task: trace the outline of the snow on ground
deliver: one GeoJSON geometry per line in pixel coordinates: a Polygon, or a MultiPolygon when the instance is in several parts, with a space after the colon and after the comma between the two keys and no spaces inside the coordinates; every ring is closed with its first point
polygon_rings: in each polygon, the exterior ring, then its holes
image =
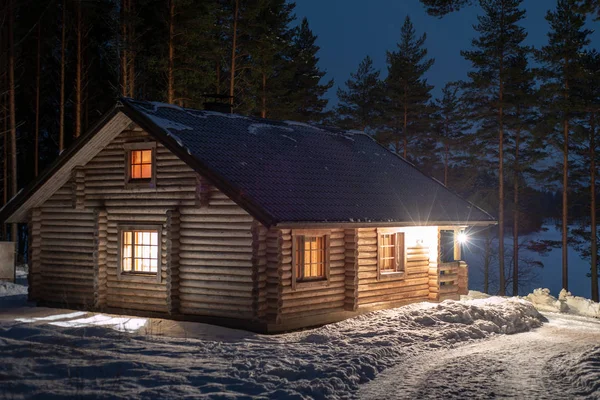
{"type": "Polygon", "coordinates": [[[538,329],[517,335],[503,335],[450,349],[421,353],[385,371],[374,380],[360,388],[359,396],[364,399],[457,399],[474,398],[478,399],[499,398],[544,399],[600,399],[600,321],[563,314],[547,314],[548,322],[538,329]]]}
{"type": "Polygon", "coordinates": [[[292,399],[315,398],[356,398],[359,385],[374,379],[380,372],[421,354],[494,336],[528,331],[542,324],[543,317],[525,300],[492,298],[459,302],[447,301],[441,304],[421,303],[390,310],[377,311],[338,323],[300,332],[269,336],[201,324],[157,319],[131,318],[101,314],[29,307],[23,303],[18,307],[3,308],[0,298],[0,398],[181,398],[275,398],[292,399]]]}
{"type": "MultiPolygon", "coordinates": [[[[596,318],[600,319],[600,303],[582,297],[574,296],[569,292],[563,289],[559,294],[558,299],[550,294],[550,290],[539,288],[522,298],[532,303],[537,310],[544,312],[550,312],[563,313],[588,317],[596,318]]],[[[469,295],[461,296],[462,300],[488,298],[490,295],[475,291],[469,291],[469,295]]]]}

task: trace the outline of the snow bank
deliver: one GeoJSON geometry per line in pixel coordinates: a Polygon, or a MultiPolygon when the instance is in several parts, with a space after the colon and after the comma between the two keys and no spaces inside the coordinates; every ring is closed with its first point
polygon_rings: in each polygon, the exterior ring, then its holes
{"type": "Polygon", "coordinates": [[[563,289],[560,293],[558,299],[552,296],[549,289],[543,289],[535,289],[533,293],[527,295],[524,298],[532,303],[538,310],[548,312],[566,313],[576,315],[596,318],[600,318],[600,303],[596,303],[591,300],[576,296],[572,296],[570,292],[568,292],[563,289]]]}
{"type": "Polygon", "coordinates": [[[4,297],[22,295],[26,295],[28,291],[27,286],[16,284],[9,282],[0,281],[0,297],[4,297]]]}
{"type": "Polygon", "coordinates": [[[582,297],[574,296],[569,292],[563,289],[559,295],[559,301],[565,303],[568,309],[568,312],[573,314],[578,315],[596,318],[600,318],[600,303],[593,302],[592,300],[588,299],[582,297]]]}
{"type": "Polygon", "coordinates": [[[27,323],[15,321],[0,323],[0,352],[4,360],[0,365],[0,391],[12,398],[20,396],[59,398],[76,397],[99,398],[158,398],[167,399],[185,397],[251,398],[332,399],[355,397],[359,384],[372,380],[379,372],[417,354],[499,334],[522,332],[541,325],[542,317],[528,301],[493,297],[462,302],[446,301],[440,304],[421,303],[390,310],[378,311],[316,329],[274,336],[268,336],[198,324],[193,337],[176,338],[155,335],[164,327],[174,322],[156,319],[130,335],[98,324],[98,319],[72,319],[80,315],[66,314],[70,321],[60,321],[54,318],[27,323]]]}

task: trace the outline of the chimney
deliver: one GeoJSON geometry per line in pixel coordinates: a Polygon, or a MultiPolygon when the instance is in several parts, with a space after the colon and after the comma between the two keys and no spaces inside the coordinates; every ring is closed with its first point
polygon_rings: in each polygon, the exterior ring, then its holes
{"type": "Polygon", "coordinates": [[[232,105],[230,101],[232,97],[228,95],[212,94],[206,94],[202,96],[209,100],[203,103],[204,106],[204,110],[224,113],[231,114],[232,112],[232,105]]]}

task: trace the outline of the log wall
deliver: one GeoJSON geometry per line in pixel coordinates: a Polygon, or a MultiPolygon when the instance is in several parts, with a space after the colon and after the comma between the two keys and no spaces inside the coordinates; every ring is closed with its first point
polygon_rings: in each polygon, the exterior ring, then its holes
{"type": "MultiPolygon", "coordinates": [[[[68,306],[79,307],[93,307],[96,302],[94,291],[95,271],[95,259],[94,254],[96,250],[95,236],[96,224],[95,213],[91,210],[82,211],[73,209],[44,207],[41,212],[40,247],[40,254],[39,265],[33,265],[41,270],[41,283],[38,298],[43,300],[62,303],[68,306]]],[[[61,200],[55,198],[49,201],[50,205],[61,200]]],[[[59,192],[56,197],[63,195],[59,192]]]]}
{"type": "MultiPolygon", "coordinates": [[[[156,185],[127,187],[125,183],[126,145],[141,142],[155,143],[153,139],[138,127],[132,126],[120,134],[88,163],[75,169],[68,182],[43,204],[41,215],[41,246],[37,254],[34,234],[32,252],[41,256],[38,269],[34,264],[33,271],[48,271],[42,277],[44,293],[40,300],[59,302],[63,300],[77,305],[131,309],[158,312],[241,318],[255,318],[262,313],[266,315],[266,243],[253,248],[253,218],[160,144],[156,143],[156,185]],[[119,225],[157,225],[162,227],[160,242],[161,246],[160,279],[118,274],[119,225]],[[57,273],[61,279],[70,278],[60,294],[56,280],[49,280],[57,273]],[[48,244],[46,237],[52,234],[53,245],[60,244],[66,252],[58,252],[48,244]],[[262,293],[258,301],[254,301],[254,293],[262,293]]],[[[266,230],[257,228],[258,236],[264,238],[266,230]]],[[[32,228],[35,232],[37,218],[34,213],[32,228]]]]}
{"type": "Polygon", "coordinates": [[[41,230],[42,216],[41,209],[35,208],[31,211],[28,226],[29,231],[28,240],[29,261],[28,278],[28,301],[38,301],[41,297],[42,282],[41,267],[41,230]]]}
{"type": "Polygon", "coordinates": [[[125,147],[132,143],[155,141],[138,127],[131,127],[123,132],[89,162],[76,168],[67,183],[30,216],[31,242],[30,294],[32,299],[99,308],[105,307],[202,316],[224,317],[265,322],[271,325],[309,325],[312,318],[324,322],[328,315],[348,316],[374,308],[383,308],[387,305],[424,300],[442,300],[466,289],[466,265],[455,271],[453,266],[438,267],[438,227],[398,228],[405,233],[406,261],[404,274],[391,279],[379,277],[377,271],[377,230],[373,228],[329,229],[329,279],[324,282],[302,282],[292,285],[292,229],[267,229],[163,146],[156,143],[156,185],[134,186],[125,185],[125,147]],[[160,278],[119,274],[119,227],[125,225],[160,225],[160,278]]]}
{"type": "Polygon", "coordinates": [[[292,288],[292,233],[290,229],[279,231],[281,241],[279,267],[278,274],[280,278],[281,292],[280,320],[284,323],[290,320],[337,312],[344,311],[346,302],[346,262],[345,229],[332,229],[329,234],[329,281],[297,283],[296,288],[292,288]]]}
{"type": "Polygon", "coordinates": [[[437,261],[437,227],[421,227],[415,228],[407,227],[397,230],[405,233],[406,257],[405,270],[403,276],[398,276],[388,279],[384,275],[378,280],[377,265],[377,228],[360,228],[357,233],[358,237],[358,307],[371,307],[391,302],[413,302],[429,299],[429,268],[434,268],[437,261]]]}

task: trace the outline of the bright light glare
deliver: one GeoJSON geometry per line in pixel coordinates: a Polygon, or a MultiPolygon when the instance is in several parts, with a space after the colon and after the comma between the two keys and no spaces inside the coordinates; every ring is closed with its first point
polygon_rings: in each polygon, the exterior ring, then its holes
{"type": "Polygon", "coordinates": [[[457,238],[458,242],[462,244],[467,242],[468,240],[468,235],[464,232],[460,232],[457,238]]]}

